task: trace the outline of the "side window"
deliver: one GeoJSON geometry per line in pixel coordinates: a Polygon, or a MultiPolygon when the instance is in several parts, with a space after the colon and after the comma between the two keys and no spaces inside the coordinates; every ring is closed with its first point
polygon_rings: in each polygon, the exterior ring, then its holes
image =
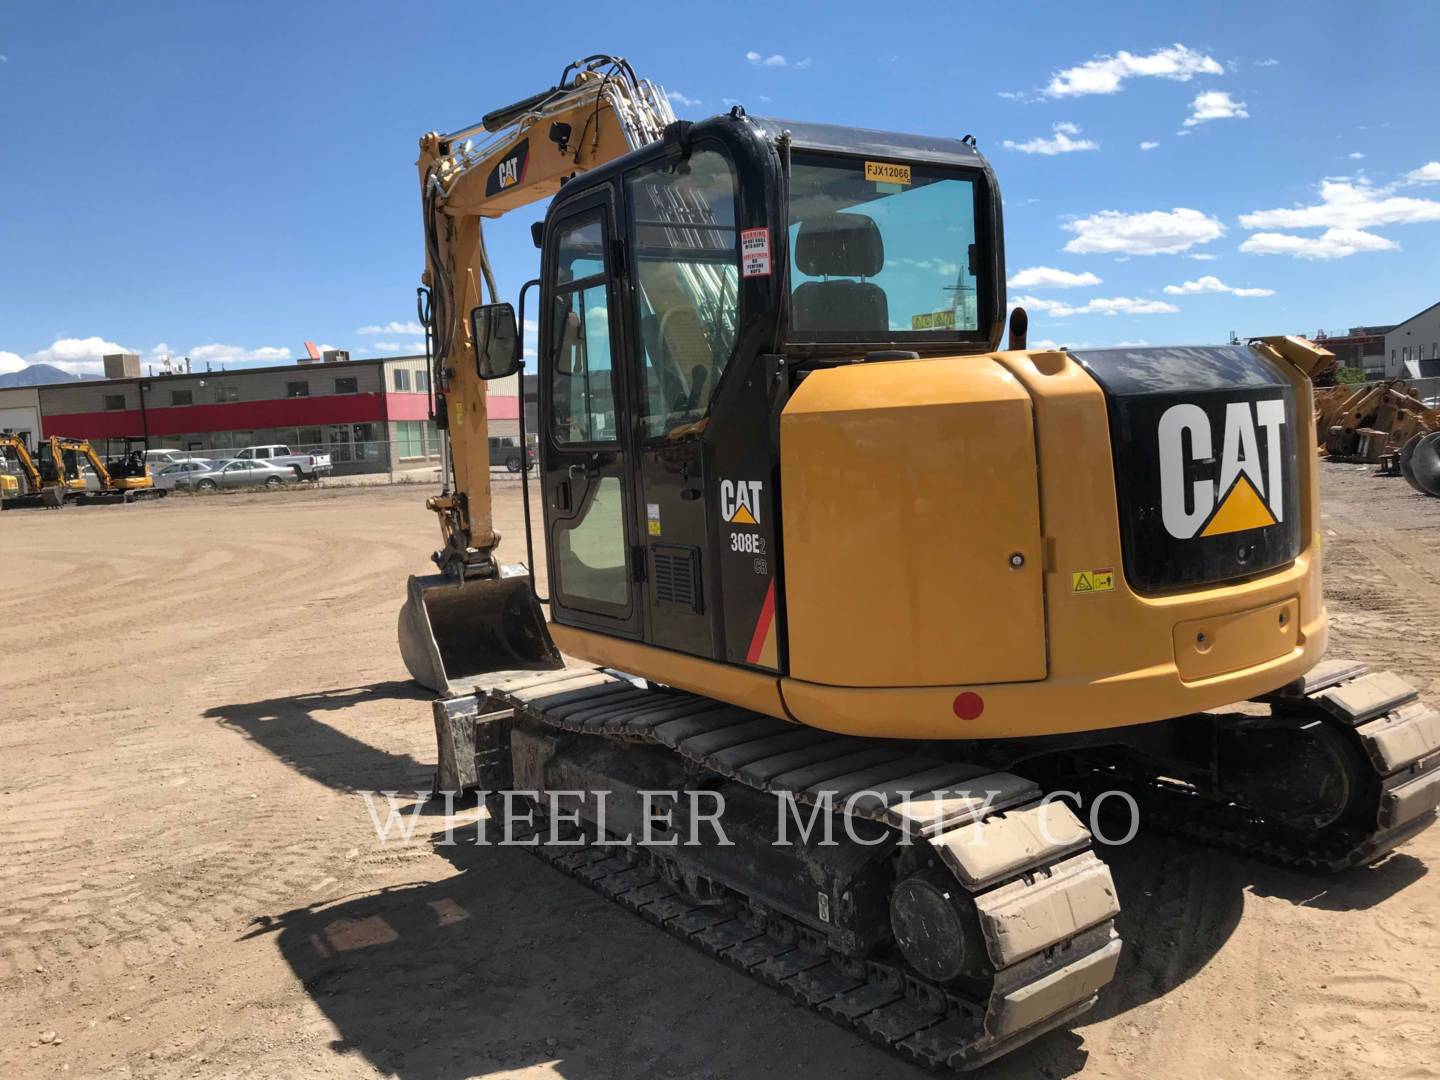
{"type": "Polygon", "coordinates": [[[700,149],[682,164],[650,166],[633,174],[628,181],[637,271],[637,320],[643,352],[645,404],[641,427],[646,438],[660,437],[704,417],[735,346],[738,303],[738,249],[735,224],[736,186],[732,165],[722,153],[700,149]]]}
{"type": "Polygon", "coordinates": [[[608,288],[604,262],[604,225],[598,213],[589,215],[562,230],[556,250],[557,274],[551,342],[552,432],[557,444],[608,442],[618,439],[610,339],[608,288]]]}

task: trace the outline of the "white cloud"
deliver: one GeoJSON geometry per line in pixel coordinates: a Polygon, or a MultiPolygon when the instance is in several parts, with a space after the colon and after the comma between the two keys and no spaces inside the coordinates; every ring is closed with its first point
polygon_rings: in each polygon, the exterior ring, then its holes
{"type": "Polygon", "coordinates": [[[1017,143],[1007,139],[1003,143],[1004,148],[1031,154],[1054,155],[1077,151],[1098,150],[1099,144],[1089,139],[1071,137],[1080,135],[1080,129],[1077,125],[1067,122],[1053,124],[1053,138],[1036,137],[1024,143],[1017,143]]]}
{"type": "Polygon", "coordinates": [[[683,107],[696,107],[702,104],[701,99],[691,97],[677,90],[667,90],[666,93],[668,98],[673,102],[683,107]]]}
{"type": "Polygon", "coordinates": [[[1003,99],[1012,100],[1025,100],[1027,95],[1023,92],[1013,91],[1000,91],[996,94],[1003,99]]]}
{"type": "Polygon", "coordinates": [[[423,327],[417,322],[413,320],[403,322],[393,321],[380,325],[371,325],[363,326],[356,331],[357,334],[368,335],[420,335],[424,333],[423,327]]]}
{"type": "Polygon", "coordinates": [[[136,351],[96,336],[84,338],[59,338],[49,346],[32,353],[26,359],[31,363],[46,363],[72,374],[97,374],[103,371],[103,355],[136,351]]]}
{"type": "Polygon", "coordinates": [[[1122,50],[1112,56],[1103,56],[1055,74],[1043,92],[1049,97],[1060,97],[1116,93],[1126,79],[1137,77],[1155,77],[1185,82],[1200,74],[1223,74],[1224,69],[1217,61],[1207,55],[1178,44],[1145,56],[1138,56],[1122,50]]]}
{"type": "MultiPolygon", "coordinates": [[[[1329,228],[1359,230],[1390,224],[1406,224],[1440,220],[1440,201],[1396,195],[1393,187],[1375,187],[1367,182],[1344,179],[1324,179],[1319,186],[1320,202],[1307,206],[1259,211],[1241,215],[1240,224],[1249,229],[1274,228],[1329,228]]],[[[1428,165],[1414,173],[1424,173],[1428,165]]]]}
{"type": "Polygon", "coordinates": [[[1385,237],[1352,228],[1330,228],[1317,237],[1294,235],[1270,232],[1254,233],[1239,246],[1242,252],[1263,255],[1288,255],[1305,260],[1329,260],[1347,257],[1356,253],[1392,250],[1399,246],[1385,237]]]}
{"type": "Polygon", "coordinates": [[[1351,153],[1347,156],[1352,160],[1362,160],[1367,156],[1362,152],[1356,151],[1351,153]]]}
{"type": "Polygon", "coordinates": [[[0,375],[20,370],[27,366],[27,361],[16,353],[0,350],[0,375]]]}
{"type": "Polygon", "coordinates": [[[1152,141],[1149,140],[1140,142],[1139,147],[1142,151],[1148,151],[1156,148],[1161,144],[1157,141],[1152,141]]]}
{"type": "Polygon", "coordinates": [[[783,67],[787,66],[786,58],[780,54],[772,54],[767,56],[753,50],[746,52],[745,57],[752,65],[770,67],[783,67]]]}
{"type": "Polygon", "coordinates": [[[1440,183],[1440,161],[1433,161],[1407,173],[1405,180],[1407,184],[1440,183]]]}
{"type": "Polygon", "coordinates": [[[1186,256],[1186,258],[1198,261],[1216,261],[1217,255],[1210,253],[1191,253],[1186,256]]]}
{"type": "Polygon", "coordinates": [[[1119,314],[1131,315],[1169,313],[1179,312],[1179,308],[1168,302],[1159,300],[1129,297],[1095,298],[1080,306],[1074,306],[1063,301],[1051,300],[1026,295],[1013,298],[1009,306],[1022,306],[1028,309],[1043,312],[1055,318],[1063,318],[1075,315],[1096,314],[1111,316],[1119,314]]]}
{"type": "Polygon", "coordinates": [[[373,348],[378,351],[391,352],[398,352],[401,347],[399,343],[378,341],[373,344],[373,348]]]}
{"type": "Polygon", "coordinates": [[[1090,253],[1140,255],[1178,254],[1196,245],[1216,240],[1225,232],[1224,226],[1216,219],[1197,210],[1186,208],[1176,208],[1171,211],[1156,211],[1128,214],[1117,211],[1105,211],[1064,224],[1064,228],[1076,234],[1065,246],[1065,250],[1075,253],[1090,253]]]}
{"type": "Polygon", "coordinates": [[[1280,60],[1272,58],[1268,58],[1254,62],[1256,67],[1270,67],[1280,65],[1280,60]]]}
{"type": "Polygon", "coordinates": [[[813,62],[811,58],[808,57],[801,60],[795,64],[795,67],[802,70],[810,68],[813,62]]]}
{"type": "Polygon", "coordinates": [[[1206,91],[1196,95],[1191,104],[1192,113],[1184,122],[1184,127],[1192,127],[1211,120],[1249,118],[1246,103],[1234,100],[1230,93],[1223,91],[1206,91]]]}
{"type": "Polygon", "coordinates": [[[1068,288],[1099,285],[1102,279],[1089,271],[1077,273],[1044,266],[1037,266],[1018,271],[1008,281],[1008,286],[1016,288],[1068,288]]]}
{"type": "Polygon", "coordinates": [[[1224,293],[1240,297],[1266,297],[1275,295],[1274,290],[1263,288],[1246,288],[1229,286],[1213,275],[1205,275],[1194,281],[1186,281],[1181,285],[1168,285],[1164,287],[1163,292],[1170,295],[1193,295],[1209,293],[1224,293]]]}

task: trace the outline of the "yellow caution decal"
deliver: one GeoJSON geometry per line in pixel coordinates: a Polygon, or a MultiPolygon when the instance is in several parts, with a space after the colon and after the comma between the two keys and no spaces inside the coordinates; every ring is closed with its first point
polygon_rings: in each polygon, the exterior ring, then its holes
{"type": "Polygon", "coordinates": [[[1207,537],[1271,526],[1277,523],[1274,514],[1264,502],[1248,477],[1241,472],[1200,535],[1207,537]]]}
{"type": "Polygon", "coordinates": [[[908,185],[912,183],[910,166],[895,163],[877,162],[867,160],[864,164],[866,181],[904,185],[908,185]]]}
{"type": "Polygon", "coordinates": [[[955,324],[955,314],[954,309],[916,314],[911,317],[912,330],[951,329],[955,324]]]}
{"type": "Polygon", "coordinates": [[[1072,572],[1072,593],[1089,593],[1114,591],[1114,573],[1113,568],[1101,568],[1097,569],[1072,572]]]}

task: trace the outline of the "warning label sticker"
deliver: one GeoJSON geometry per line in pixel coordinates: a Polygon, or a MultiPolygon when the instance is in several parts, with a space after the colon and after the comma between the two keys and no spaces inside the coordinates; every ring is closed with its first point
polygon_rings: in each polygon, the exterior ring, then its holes
{"type": "Polygon", "coordinates": [[[1114,591],[1114,572],[1112,567],[1091,570],[1072,572],[1072,593],[1088,593],[1114,591]]]}
{"type": "Polygon", "coordinates": [[[653,536],[662,536],[660,506],[656,503],[646,503],[648,535],[653,536]]]}
{"type": "Polygon", "coordinates": [[[950,329],[955,326],[955,313],[953,309],[934,312],[916,314],[911,317],[912,330],[950,329]]]}
{"type": "Polygon", "coordinates": [[[754,228],[741,231],[741,271],[743,279],[771,275],[771,255],[770,234],[768,228],[754,228]]]}

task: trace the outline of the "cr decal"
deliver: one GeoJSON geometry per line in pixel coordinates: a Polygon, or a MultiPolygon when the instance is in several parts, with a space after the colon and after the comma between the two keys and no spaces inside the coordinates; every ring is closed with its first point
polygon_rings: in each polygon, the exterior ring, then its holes
{"type": "Polygon", "coordinates": [[[1281,430],[1286,421],[1284,401],[1277,399],[1231,402],[1225,405],[1216,476],[1187,480],[1198,464],[1217,467],[1215,437],[1210,416],[1199,405],[1188,403],[1174,404],[1161,416],[1158,427],[1162,519],[1167,532],[1177,539],[1212,536],[1279,524],[1284,514],[1281,430]],[[1262,458],[1257,434],[1264,433],[1265,452],[1262,458]]]}

